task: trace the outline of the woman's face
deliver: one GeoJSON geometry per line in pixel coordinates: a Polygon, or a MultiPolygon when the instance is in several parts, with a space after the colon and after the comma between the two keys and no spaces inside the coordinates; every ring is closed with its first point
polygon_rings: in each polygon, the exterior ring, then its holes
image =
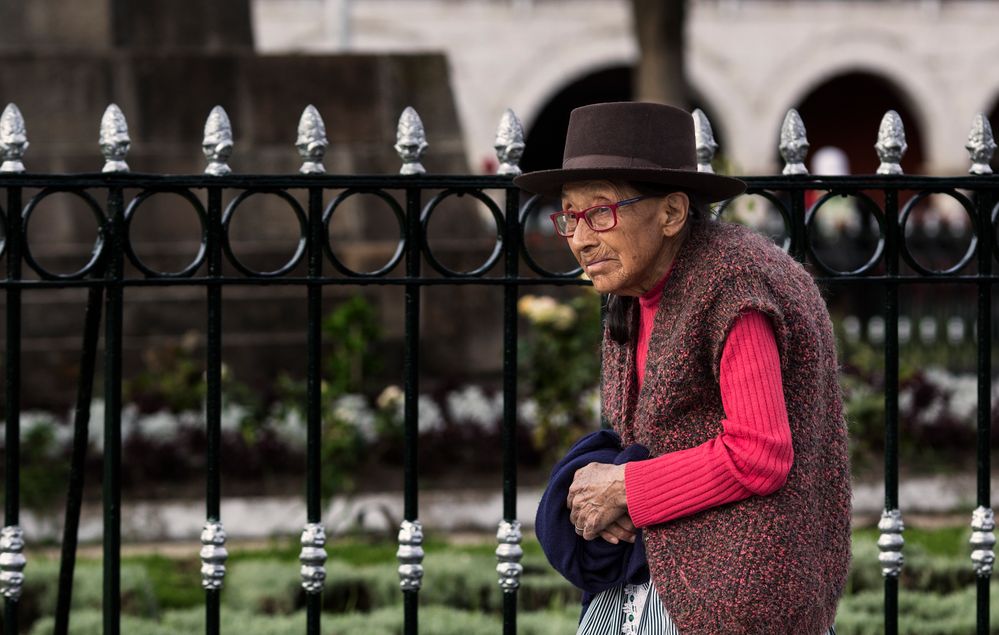
{"type": "MultiPolygon", "coordinates": [[[[688,200],[684,193],[674,193],[667,196],[649,198],[617,209],[617,226],[607,231],[595,232],[584,222],[579,222],[572,236],[566,238],[569,247],[598,292],[637,296],[651,289],[667,272],[679,247],[681,232],[686,221],[688,200]]],[[[568,184],[563,187],[562,203],[564,209],[578,211],[596,206],[614,203],[637,196],[638,192],[627,186],[606,181],[589,181],[568,184]]]]}

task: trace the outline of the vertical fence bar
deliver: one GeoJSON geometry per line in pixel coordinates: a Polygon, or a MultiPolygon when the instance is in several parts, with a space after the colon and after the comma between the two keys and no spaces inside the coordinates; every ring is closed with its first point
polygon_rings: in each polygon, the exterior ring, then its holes
{"type": "Polygon", "coordinates": [[[77,398],[74,415],[74,433],[62,545],[54,630],[55,635],[66,635],[68,631],[79,524],[85,475],[85,464],[89,433],[90,409],[91,405],[102,309],[103,287],[96,284],[88,289],[88,299],[85,311],[84,335],[81,353],[77,398]]]}
{"type": "Polygon", "coordinates": [[[503,466],[503,520],[500,524],[497,537],[499,544],[496,551],[498,562],[499,583],[503,593],[503,635],[515,635],[517,628],[517,603],[520,578],[523,569],[520,563],[522,555],[520,523],[517,519],[517,454],[516,450],[517,392],[518,285],[512,282],[518,277],[520,231],[519,206],[519,189],[511,186],[506,191],[505,223],[504,227],[505,273],[508,283],[504,286],[503,345],[503,413],[502,436],[503,466]]]}
{"type": "MultiPolygon", "coordinates": [[[[408,282],[405,286],[404,419],[405,452],[404,459],[404,520],[400,529],[398,552],[400,583],[404,596],[404,635],[418,635],[418,604],[423,572],[422,528],[418,519],[418,434],[420,294],[421,288],[418,282],[408,282]]],[[[411,280],[419,277],[422,253],[421,200],[421,190],[417,187],[408,187],[406,191],[406,233],[407,237],[406,276],[411,280]]]]}
{"type": "MultiPolygon", "coordinates": [[[[322,188],[314,187],[309,189],[308,232],[308,275],[310,282],[307,288],[307,463],[306,489],[307,523],[321,531],[321,435],[322,423],[321,400],[321,361],[322,286],[314,281],[321,277],[323,252],[322,188]]],[[[322,580],[310,587],[309,581],[302,579],[306,589],[307,635],[319,635],[321,626],[322,580]]],[[[307,545],[307,537],[303,535],[302,544],[303,548],[302,561],[304,573],[309,555],[318,556],[317,551],[306,553],[305,549],[320,549],[317,545],[307,545]]]]}
{"type": "Polygon", "coordinates": [[[807,233],[805,223],[805,216],[807,211],[805,207],[805,190],[799,188],[795,188],[790,191],[791,203],[791,211],[790,244],[789,253],[799,262],[804,263],[806,258],[807,248],[806,250],[807,233]]]}
{"type": "MultiPolygon", "coordinates": [[[[5,504],[4,533],[19,533],[20,481],[20,391],[21,343],[21,289],[15,286],[7,288],[6,299],[5,420],[5,504]]],[[[21,280],[22,241],[21,188],[12,186],[7,189],[7,216],[6,220],[7,278],[11,283],[21,280]]],[[[3,587],[4,601],[4,633],[18,633],[20,584],[21,578],[8,582],[5,578],[3,587]]]]}
{"type": "Polygon", "coordinates": [[[108,195],[108,246],[106,275],[105,370],[105,402],[103,480],[102,484],[104,513],[103,554],[103,615],[104,635],[119,635],[121,601],[120,597],[121,465],[121,407],[123,305],[124,245],[123,193],[121,187],[111,186],[108,195]]]}
{"type": "Polygon", "coordinates": [[[973,516],[971,543],[973,547],[972,558],[976,572],[977,599],[976,622],[978,635],[987,635],[990,631],[990,581],[994,556],[994,516],[991,507],[990,481],[991,477],[990,445],[991,435],[991,406],[992,284],[987,278],[992,273],[993,243],[993,230],[991,220],[994,197],[991,191],[982,191],[977,194],[978,274],[980,279],[977,285],[978,306],[977,325],[978,350],[977,357],[978,392],[977,401],[977,508],[973,516]]]}
{"type": "Polygon", "coordinates": [[[206,522],[202,537],[202,584],[205,591],[206,609],[206,635],[218,635],[220,628],[220,594],[225,572],[225,536],[220,513],[221,484],[220,471],[221,421],[221,385],[222,289],[220,279],[222,275],[222,189],[214,186],[208,188],[208,221],[206,249],[208,275],[209,279],[207,288],[206,389],[206,522]]]}
{"type": "Polygon", "coordinates": [[[885,511],[879,524],[882,534],[879,538],[880,557],[885,578],[885,635],[898,635],[898,577],[902,563],[902,524],[898,501],[898,370],[899,366],[898,331],[899,302],[897,278],[899,270],[898,190],[888,188],[885,192],[885,244],[887,280],[885,284],[885,373],[884,377],[885,403],[885,511]]]}

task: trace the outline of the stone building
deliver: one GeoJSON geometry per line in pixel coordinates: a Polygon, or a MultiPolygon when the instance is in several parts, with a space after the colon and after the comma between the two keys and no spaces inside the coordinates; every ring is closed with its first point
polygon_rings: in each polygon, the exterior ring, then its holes
{"type": "MultiPolygon", "coordinates": [[[[777,139],[782,120],[789,107],[801,110],[814,152],[828,145],[845,150],[852,173],[872,172],[877,163],[872,147],[881,115],[890,108],[901,113],[909,140],[908,171],[939,175],[964,173],[968,165],[964,144],[974,115],[980,111],[999,118],[999,69],[988,62],[999,54],[999,45],[990,30],[999,16],[999,3],[984,0],[689,0],[687,65],[696,103],[707,112],[733,174],[770,174],[778,168],[777,139]]],[[[526,164],[548,165],[559,157],[531,155],[533,145],[550,143],[538,129],[559,124],[567,107],[594,101],[631,98],[628,72],[638,56],[628,0],[613,0],[253,0],[254,30],[258,50],[269,52],[316,51],[442,51],[447,55],[469,162],[476,169],[485,170],[491,162],[491,129],[505,107],[513,107],[530,132],[526,164]]]]}

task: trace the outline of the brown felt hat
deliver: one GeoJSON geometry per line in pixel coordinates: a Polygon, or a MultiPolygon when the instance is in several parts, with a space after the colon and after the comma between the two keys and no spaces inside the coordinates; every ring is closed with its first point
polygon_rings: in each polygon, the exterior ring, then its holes
{"type": "Polygon", "coordinates": [[[719,201],[741,194],[746,185],[738,179],[697,171],[697,164],[693,120],[691,114],[674,107],[659,104],[635,102],[614,102],[578,107],[571,112],[564,152],[562,169],[535,171],[515,178],[513,182],[524,190],[552,197],[560,197],[563,184],[576,181],[602,179],[667,185],[689,192],[705,203],[719,201]]]}

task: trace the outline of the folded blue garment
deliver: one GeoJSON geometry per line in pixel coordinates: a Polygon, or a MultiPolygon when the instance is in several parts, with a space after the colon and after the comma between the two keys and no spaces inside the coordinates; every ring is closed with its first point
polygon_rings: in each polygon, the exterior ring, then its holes
{"type": "Polygon", "coordinates": [[[535,531],[544,552],[552,566],[570,582],[583,591],[583,612],[596,594],[622,584],[636,584],[648,582],[649,574],[641,531],[634,543],[622,542],[616,545],[599,538],[588,542],[577,534],[570,520],[566,499],[576,471],[592,462],[620,465],[631,461],[648,459],[648,448],[635,444],[622,449],[619,436],[611,430],[600,430],[581,438],[555,466],[537,511],[535,531]]]}

